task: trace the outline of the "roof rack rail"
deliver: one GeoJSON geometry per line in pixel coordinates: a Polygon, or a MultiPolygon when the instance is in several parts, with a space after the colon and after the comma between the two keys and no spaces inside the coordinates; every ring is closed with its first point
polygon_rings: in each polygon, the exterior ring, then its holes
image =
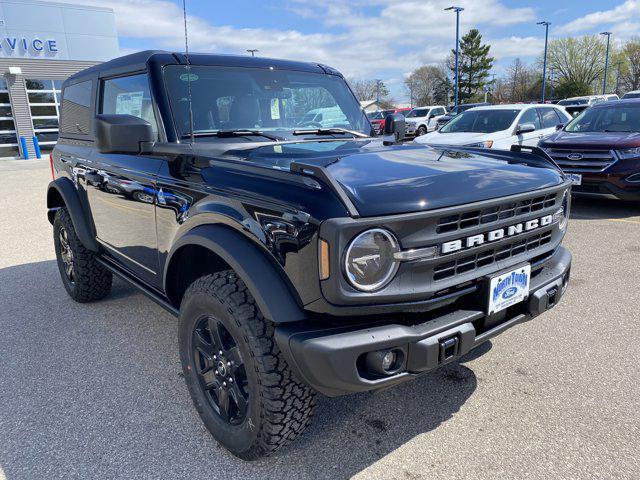
{"type": "Polygon", "coordinates": [[[359,218],[360,214],[352,201],[340,183],[332,176],[330,174],[325,167],[298,162],[292,162],[290,165],[290,170],[291,172],[314,177],[319,180],[332,191],[335,193],[345,206],[350,216],[354,218],[359,218]]]}

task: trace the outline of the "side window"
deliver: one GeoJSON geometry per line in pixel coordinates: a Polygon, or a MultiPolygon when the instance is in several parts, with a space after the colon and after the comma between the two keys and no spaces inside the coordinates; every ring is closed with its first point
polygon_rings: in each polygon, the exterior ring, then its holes
{"type": "Polygon", "coordinates": [[[90,133],[91,115],[90,109],[91,105],[92,81],[87,81],[67,86],[63,92],[60,125],[60,134],[87,135],[90,133]]]}
{"type": "Polygon", "coordinates": [[[539,110],[542,121],[542,127],[545,129],[549,128],[553,128],[560,123],[563,123],[567,120],[560,121],[559,123],[558,119],[559,118],[554,108],[540,108],[539,110]]]}
{"type": "Polygon", "coordinates": [[[558,118],[560,123],[564,124],[571,120],[571,117],[565,112],[558,109],[554,109],[558,118]]]}
{"type": "Polygon", "coordinates": [[[539,117],[537,112],[535,108],[530,109],[525,111],[522,115],[519,121],[519,125],[526,124],[533,124],[536,130],[540,129],[541,125],[539,117]]]}
{"type": "Polygon", "coordinates": [[[437,111],[436,115],[444,115],[445,113],[445,109],[441,107],[437,109],[437,111]]]}
{"type": "Polygon", "coordinates": [[[101,102],[99,112],[106,114],[126,114],[138,117],[150,123],[156,136],[158,133],[158,127],[153,108],[150,92],[148,78],[146,74],[135,75],[105,80],[102,84],[101,102]]]}

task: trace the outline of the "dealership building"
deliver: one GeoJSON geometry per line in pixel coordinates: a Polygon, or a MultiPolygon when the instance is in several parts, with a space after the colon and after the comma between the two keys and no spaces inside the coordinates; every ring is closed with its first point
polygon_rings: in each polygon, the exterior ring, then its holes
{"type": "Polygon", "coordinates": [[[57,141],[60,98],[60,88],[63,80],[80,70],[118,56],[119,52],[114,12],[110,9],[49,2],[22,0],[0,0],[0,159],[34,158],[51,150],[57,141]]]}

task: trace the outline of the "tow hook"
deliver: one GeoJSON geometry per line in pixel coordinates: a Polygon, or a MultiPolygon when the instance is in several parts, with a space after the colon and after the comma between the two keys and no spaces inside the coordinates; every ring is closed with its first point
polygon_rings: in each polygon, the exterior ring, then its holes
{"type": "Polygon", "coordinates": [[[454,357],[458,354],[459,348],[459,340],[458,336],[454,336],[439,341],[439,363],[443,363],[448,360],[454,357]]]}

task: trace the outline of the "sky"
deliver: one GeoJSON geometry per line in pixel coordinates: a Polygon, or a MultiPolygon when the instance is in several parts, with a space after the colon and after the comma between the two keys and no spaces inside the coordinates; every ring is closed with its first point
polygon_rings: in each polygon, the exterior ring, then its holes
{"type": "MultiPolygon", "coordinates": [[[[257,55],[323,63],[339,69],[346,77],[361,79],[381,78],[388,85],[395,100],[399,102],[407,100],[402,81],[417,66],[441,62],[455,45],[455,14],[443,9],[452,5],[463,7],[460,19],[461,36],[472,28],[479,29],[485,42],[491,44],[491,55],[496,58],[493,72],[499,77],[516,57],[531,63],[542,55],[544,44],[544,27],[535,24],[543,20],[551,22],[549,38],[598,33],[607,30],[613,32],[612,42],[622,42],[634,35],[640,35],[640,0],[346,0],[186,0],[188,20],[190,52],[202,52],[246,54],[246,49],[259,49],[257,55]]],[[[115,10],[121,53],[129,53],[144,49],[163,49],[184,51],[184,32],[182,20],[182,0],[51,0],[59,2],[110,7],[115,10]]]]}

